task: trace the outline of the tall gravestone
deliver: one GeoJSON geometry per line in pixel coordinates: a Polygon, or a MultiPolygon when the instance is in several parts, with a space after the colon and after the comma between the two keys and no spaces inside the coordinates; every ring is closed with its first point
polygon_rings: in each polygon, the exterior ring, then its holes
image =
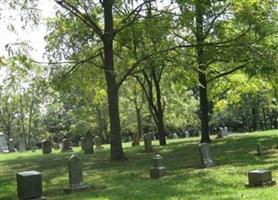
{"type": "Polygon", "coordinates": [[[69,158],[68,163],[69,183],[69,187],[64,190],[66,192],[71,192],[83,190],[87,188],[88,188],[88,186],[84,184],[83,180],[83,176],[81,163],[80,159],[75,155],[73,155],[69,158]]]}
{"type": "Polygon", "coordinates": [[[155,155],[153,158],[153,166],[150,170],[150,177],[153,178],[159,178],[166,175],[166,169],[163,165],[162,160],[163,160],[162,156],[158,155],[155,155]]]}
{"type": "Polygon", "coordinates": [[[87,133],[84,140],[84,145],[83,143],[84,147],[83,146],[84,150],[84,153],[87,154],[92,154],[94,153],[93,144],[93,137],[89,134],[91,133],[87,133]]]}
{"type": "Polygon", "coordinates": [[[81,137],[80,140],[80,142],[81,150],[84,151],[85,143],[85,137],[81,137]]]}
{"type": "Polygon", "coordinates": [[[17,185],[17,192],[19,200],[40,200],[45,199],[42,195],[42,177],[40,172],[34,171],[26,171],[22,172],[18,172],[16,175],[17,185]]]}
{"type": "Polygon", "coordinates": [[[26,151],[26,148],[25,141],[24,137],[20,136],[22,137],[19,137],[18,144],[18,150],[22,152],[22,151],[26,151]]]}
{"type": "Polygon", "coordinates": [[[214,166],[214,163],[211,157],[209,143],[203,143],[199,144],[199,149],[201,161],[203,167],[206,168],[214,166]]]}
{"type": "Polygon", "coordinates": [[[10,137],[8,144],[9,153],[10,152],[15,152],[16,151],[15,144],[14,140],[11,138],[10,137]]]}
{"type": "Polygon", "coordinates": [[[149,152],[147,153],[152,152],[153,152],[152,141],[152,135],[150,133],[146,133],[144,136],[144,142],[145,152],[149,152]]]}
{"type": "Polygon", "coordinates": [[[42,153],[45,154],[50,154],[52,151],[52,145],[50,140],[46,139],[45,138],[42,142],[42,153]]]}
{"type": "Polygon", "coordinates": [[[9,151],[9,150],[6,137],[5,135],[1,133],[0,136],[0,153],[3,152],[4,153],[8,153],[9,151]]]}
{"type": "Polygon", "coordinates": [[[95,136],[94,138],[94,142],[96,147],[96,149],[100,149],[103,148],[102,145],[101,138],[99,136],[95,136]]]}
{"type": "Polygon", "coordinates": [[[62,147],[61,152],[73,152],[73,149],[72,149],[70,141],[66,138],[62,140],[62,147]]]}

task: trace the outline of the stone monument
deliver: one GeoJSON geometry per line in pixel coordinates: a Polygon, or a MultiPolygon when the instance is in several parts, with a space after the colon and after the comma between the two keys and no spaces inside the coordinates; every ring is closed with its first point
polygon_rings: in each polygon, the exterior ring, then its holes
{"type": "Polygon", "coordinates": [[[148,152],[153,152],[152,141],[152,137],[151,133],[147,133],[143,136],[144,138],[144,142],[145,152],[150,153],[148,152]]]}
{"type": "Polygon", "coordinates": [[[159,178],[166,175],[166,168],[163,166],[162,161],[163,160],[162,156],[158,155],[155,155],[153,158],[153,166],[150,170],[150,177],[153,178],[159,178]]]}
{"type": "Polygon", "coordinates": [[[52,145],[50,140],[44,139],[42,142],[42,153],[45,154],[50,154],[52,151],[52,145]]]}
{"type": "Polygon", "coordinates": [[[68,163],[69,183],[69,187],[64,190],[65,192],[69,193],[71,192],[83,190],[88,188],[88,186],[83,183],[83,176],[81,162],[79,158],[75,155],[73,155],[69,158],[68,163]]]}
{"type": "Polygon", "coordinates": [[[203,167],[206,168],[214,166],[214,163],[211,157],[209,143],[201,143],[200,145],[199,143],[199,148],[201,160],[203,167]]]}
{"type": "Polygon", "coordinates": [[[93,137],[89,134],[91,133],[87,133],[84,139],[83,144],[84,142],[83,146],[84,144],[83,149],[85,154],[92,154],[94,153],[93,142],[93,137]]]}
{"type": "Polygon", "coordinates": [[[252,187],[258,187],[267,186],[271,186],[276,184],[276,182],[272,180],[271,170],[254,170],[249,172],[248,173],[248,185],[245,186],[252,187]]]}
{"type": "Polygon", "coordinates": [[[45,199],[42,195],[42,177],[40,172],[34,171],[25,171],[23,172],[19,172],[16,174],[17,184],[17,190],[18,198],[21,200],[40,200],[45,199]]]}
{"type": "Polygon", "coordinates": [[[15,144],[14,140],[11,138],[10,137],[8,144],[9,153],[10,152],[15,152],[16,151],[15,144]]]}
{"type": "Polygon", "coordinates": [[[61,152],[73,152],[73,150],[71,146],[71,144],[69,140],[65,138],[66,139],[63,139],[62,143],[62,147],[61,152]]]}

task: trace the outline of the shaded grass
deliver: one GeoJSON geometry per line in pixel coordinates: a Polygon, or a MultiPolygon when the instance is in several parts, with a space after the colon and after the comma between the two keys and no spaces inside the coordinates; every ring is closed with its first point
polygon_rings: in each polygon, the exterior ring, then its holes
{"type": "Polygon", "coordinates": [[[247,181],[247,171],[255,169],[271,169],[274,180],[278,180],[278,151],[274,148],[278,141],[278,131],[268,131],[229,136],[223,139],[214,140],[211,147],[212,154],[216,163],[215,167],[208,169],[201,169],[198,151],[198,144],[199,138],[181,139],[169,140],[167,146],[161,148],[155,141],[155,152],[150,154],[143,152],[143,146],[131,148],[131,143],[124,143],[125,151],[129,160],[125,162],[109,162],[109,146],[105,145],[104,149],[91,155],[86,155],[81,152],[79,148],[74,148],[74,153],[78,155],[83,162],[84,180],[90,187],[88,191],[67,195],[63,193],[63,188],[68,186],[67,164],[67,160],[71,153],[62,153],[55,151],[49,155],[43,155],[39,150],[35,153],[29,152],[5,154],[0,154],[0,199],[8,200],[12,200],[16,199],[16,183],[15,176],[16,172],[28,170],[36,170],[43,173],[43,186],[44,194],[48,199],[67,200],[111,199],[116,200],[132,199],[145,200],[152,199],[171,200],[186,199],[210,200],[265,199],[273,200],[278,199],[278,193],[277,186],[265,188],[244,188],[247,181]],[[158,180],[153,180],[149,178],[149,169],[152,164],[152,156],[156,153],[160,153],[164,159],[164,163],[167,168],[168,175],[158,180]],[[259,141],[265,149],[268,149],[268,154],[261,157],[255,156],[256,150],[256,145],[259,141]]]}

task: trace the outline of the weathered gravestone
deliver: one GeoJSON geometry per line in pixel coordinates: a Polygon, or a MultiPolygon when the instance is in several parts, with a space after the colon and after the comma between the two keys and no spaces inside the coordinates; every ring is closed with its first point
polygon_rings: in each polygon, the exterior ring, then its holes
{"type": "Polygon", "coordinates": [[[95,136],[94,138],[94,142],[96,146],[96,149],[102,149],[103,147],[102,148],[101,138],[99,136],[95,136]]]}
{"type": "Polygon", "coordinates": [[[69,187],[64,190],[65,192],[69,192],[80,191],[85,189],[89,187],[88,186],[84,184],[83,180],[83,176],[81,163],[80,159],[75,155],[73,155],[69,158],[68,163],[69,183],[69,187]]]}
{"type": "Polygon", "coordinates": [[[178,139],[179,138],[176,132],[175,134],[174,132],[173,137],[174,139],[178,139]]]}
{"type": "Polygon", "coordinates": [[[45,154],[50,154],[52,151],[52,145],[50,140],[45,139],[43,140],[42,141],[42,153],[45,154]]]}
{"type": "Polygon", "coordinates": [[[0,153],[3,152],[4,153],[8,153],[9,151],[9,150],[7,142],[6,137],[5,135],[1,133],[0,136],[0,153]]]}
{"type": "Polygon", "coordinates": [[[162,156],[158,155],[155,155],[153,158],[153,166],[150,170],[150,177],[153,178],[159,178],[166,175],[166,169],[163,165],[162,160],[163,160],[162,156]]]}
{"type": "Polygon", "coordinates": [[[84,141],[84,145],[83,143],[84,147],[83,147],[84,149],[84,153],[87,154],[92,154],[94,153],[93,144],[93,138],[89,133],[87,134],[86,135],[84,141]]]}
{"type": "Polygon", "coordinates": [[[85,143],[85,137],[81,137],[80,139],[80,143],[81,149],[82,150],[84,151],[85,143]]]}
{"type": "Polygon", "coordinates": [[[69,140],[65,138],[65,139],[62,140],[62,147],[61,152],[73,152],[73,150],[71,146],[71,144],[69,140]]]}
{"type": "Polygon", "coordinates": [[[149,152],[147,153],[152,152],[153,152],[152,141],[152,135],[150,133],[146,133],[143,137],[144,137],[144,144],[145,152],[149,152]]]}
{"type": "Polygon", "coordinates": [[[22,152],[22,151],[26,151],[26,148],[25,141],[24,137],[19,137],[18,146],[18,150],[22,152]]]}
{"type": "Polygon", "coordinates": [[[15,152],[16,151],[15,144],[14,140],[11,138],[10,137],[8,144],[9,153],[10,152],[15,152]]]}
{"type": "Polygon", "coordinates": [[[18,172],[16,175],[17,183],[17,192],[19,200],[40,200],[45,199],[42,195],[42,177],[40,172],[34,171],[26,171],[22,172],[18,172]]]}
{"type": "Polygon", "coordinates": [[[214,166],[214,163],[211,157],[209,143],[203,143],[199,144],[199,150],[202,164],[204,168],[206,168],[214,166]]]}
{"type": "Polygon", "coordinates": [[[228,136],[229,132],[228,133],[228,128],[227,127],[223,127],[225,128],[220,127],[219,130],[217,137],[218,138],[222,138],[228,136]]]}
{"type": "Polygon", "coordinates": [[[271,186],[276,184],[276,182],[272,180],[271,170],[254,170],[249,172],[248,173],[248,185],[245,186],[252,187],[258,187],[267,186],[271,186]]]}

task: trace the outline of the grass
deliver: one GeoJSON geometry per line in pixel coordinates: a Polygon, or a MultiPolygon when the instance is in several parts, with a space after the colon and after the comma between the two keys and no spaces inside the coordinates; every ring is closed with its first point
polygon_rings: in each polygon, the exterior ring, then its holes
{"type": "Polygon", "coordinates": [[[0,200],[13,200],[17,199],[15,174],[20,171],[31,170],[36,170],[43,173],[43,194],[50,200],[88,200],[92,199],[101,200],[146,200],[150,199],[171,200],[236,200],[240,199],[253,200],[257,199],[268,200],[273,200],[278,199],[278,186],[259,188],[246,188],[247,178],[247,172],[254,169],[270,169],[274,180],[278,180],[278,150],[274,148],[278,142],[278,131],[269,131],[244,134],[238,134],[232,135],[223,139],[213,140],[211,147],[211,152],[216,163],[215,167],[207,169],[201,168],[197,146],[199,138],[176,139],[168,140],[168,145],[164,147],[160,147],[155,141],[155,153],[148,154],[143,152],[143,146],[135,147],[131,147],[131,143],[124,143],[124,149],[129,160],[125,162],[109,162],[109,146],[105,146],[104,150],[98,151],[91,155],[84,155],[78,147],[74,149],[75,153],[81,158],[83,167],[83,174],[85,183],[89,185],[89,190],[82,192],[70,194],[64,194],[63,188],[68,186],[67,164],[67,160],[71,154],[55,151],[49,155],[43,155],[39,149],[36,153],[29,152],[4,154],[0,154],[0,200]],[[164,164],[167,168],[167,176],[157,180],[153,180],[149,178],[149,170],[152,164],[152,156],[156,153],[162,154],[164,160],[164,164]],[[255,156],[257,142],[260,142],[263,147],[268,150],[267,154],[261,157],[255,156]]]}

